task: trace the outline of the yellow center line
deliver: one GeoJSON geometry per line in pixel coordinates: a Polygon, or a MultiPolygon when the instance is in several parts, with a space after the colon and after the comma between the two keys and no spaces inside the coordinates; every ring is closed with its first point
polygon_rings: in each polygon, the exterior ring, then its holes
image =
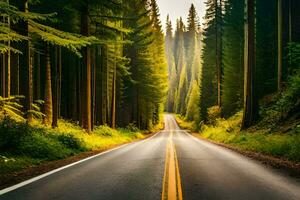
{"type": "Polygon", "coordinates": [[[173,142],[173,133],[171,130],[168,140],[166,152],[165,169],[163,183],[162,200],[182,200],[182,192],[181,181],[177,156],[176,152],[175,145],[173,142]]]}

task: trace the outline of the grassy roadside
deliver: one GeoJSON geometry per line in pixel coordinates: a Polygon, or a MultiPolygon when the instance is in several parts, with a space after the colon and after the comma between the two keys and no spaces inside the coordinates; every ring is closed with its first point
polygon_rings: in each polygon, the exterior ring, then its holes
{"type": "Polygon", "coordinates": [[[263,129],[260,127],[254,127],[246,131],[240,131],[241,117],[242,117],[240,112],[227,120],[223,119],[217,119],[213,125],[202,125],[200,132],[196,130],[196,126],[194,122],[187,122],[184,118],[177,115],[176,119],[178,123],[181,128],[190,130],[197,133],[197,135],[202,138],[221,143],[243,150],[255,152],[276,157],[298,163],[300,162],[300,128],[298,124],[297,128],[286,133],[274,132],[270,131],[270,129],[263,129]]]}
{"type": "MultiPolygon", "coordinates": [[[[134,141],[145,138],[149,132],[139,130],[133,126],[129,126],[125,129],[121,128],[115,130],[105,126],[96,127],[92,134],[88,134],[78,126],[72,123],[61,120],[59,122],[59,128],[53,129],[44,127],[38,122],[31,125],[21,122],[17,122],[7,118],[0,122],[0,176],[8,174],[15,173],[27,168],[66,158],[86,152],[93,151],[99,151],[108,149],[117,145],[134,141]]],[[[159,129],[164,125],[160,124],[152,129],[151,132],[159,129]]]]}

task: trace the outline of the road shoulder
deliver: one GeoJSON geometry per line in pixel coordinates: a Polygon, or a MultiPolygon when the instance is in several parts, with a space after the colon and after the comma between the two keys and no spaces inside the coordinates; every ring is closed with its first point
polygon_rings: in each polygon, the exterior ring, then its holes
{"type": "Polygon", "coordinates": [[[47,162],[44,163],[39,165],[26,168],[20,171],[4,174],[6,175],[0,175],[0,190],[14,185],[30,179],[37,176],[44,174],[51,171],[79,161],[96,155],[113,149],[128,144],[148,139],[156,134],[156,132],[154,132],[146,135],[144,138],[135,140],[135,141],[113,145],[110,146],[104,149],[86,152],[83,152],[73,156],[63,159],[47,162]]]}

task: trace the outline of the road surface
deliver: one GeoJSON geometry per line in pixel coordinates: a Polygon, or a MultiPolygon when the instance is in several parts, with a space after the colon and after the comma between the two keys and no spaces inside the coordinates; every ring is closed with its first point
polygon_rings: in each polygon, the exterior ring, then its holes
{"type": "Polygon", "coordinates": [[[127,145],[100,155],[88,160],[66,168],[57,172],[36,180],[31,180],[29,184],[25,184],[21,187],[17,186],[0,191],[0,199],[15,200],[70,200],[90,200],[153,200],[166,199],[207,200],[214,199],[218,200],[237,199],[245,200],[249,199],[253,200],[300,199],[300,185],[299,181],[285,176],[270,168],[232,151],[195,138],[179,128],[172,115],[165,115],[165,130],[160,132],[148,139],[127,145]]]}

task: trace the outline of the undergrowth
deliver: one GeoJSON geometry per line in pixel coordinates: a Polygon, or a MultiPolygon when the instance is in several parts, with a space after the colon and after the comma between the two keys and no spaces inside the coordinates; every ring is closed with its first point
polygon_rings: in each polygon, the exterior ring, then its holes
{"type": "MultiPolygon", "coordinates": [[[[239,148],[239,149],[257,152],[272,156],[284,158],[284,159],[296,162],[300,162],[300,130],[298,133],[292,132],[283,134],[278,132],[274,133],[270,133],[269,129],[252,129],[244,131],[240,131],[240,127],[242,119],[242,111],[232,117],[226,120],[220,118],[216,119],[215,125],[202,125],[199,135],[204,138],[229,145],[239,148]]],[[[177,117],[177,120],[181,127],[192,122],[185,122],[181,119],[177,117]]]]}
{"type": "Polygon", "coordinates": [[[62,120],[59,121],[59,128],[54,129],[45,127],[38,122],[30,125],[23,122],[18,122],[6,116],[0,123],[0,174],[11,172],[44,162],[56,160],[68,157],[85,151],[98,150],[104,150],[114,145],[130,142],[144,137],[143,132],[132,126],[130,130],[126,129],[112,129],[106,126],[102,126],[96,127],[92,134],[88,134],[78,126],[62,120]]]}

